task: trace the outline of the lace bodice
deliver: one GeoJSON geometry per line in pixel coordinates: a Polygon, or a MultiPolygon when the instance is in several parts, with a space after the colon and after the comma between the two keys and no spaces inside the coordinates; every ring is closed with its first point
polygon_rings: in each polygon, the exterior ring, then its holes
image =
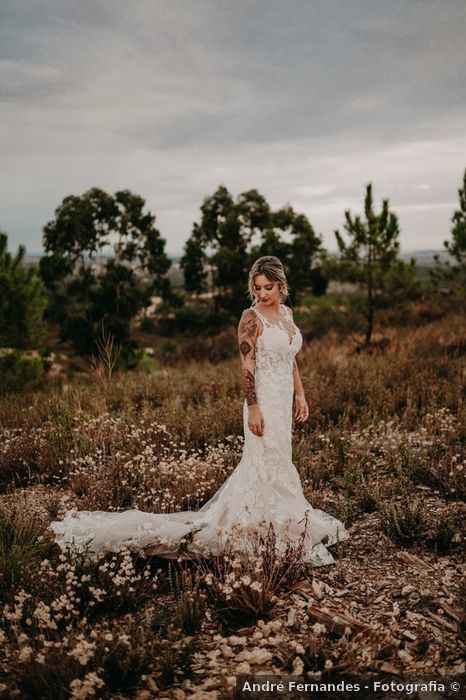
{"type": "Polygon", "coordinates": [[[256,342],[256,385],[259,389],[266,381],[276,385],[281,384],[284,390],[289,390],[290,375],[292,377],[294,358],[301,348],[303,341],[302,334],[293,321],[291,310],[281,303],[280,308],[280,318],[276,321],[269,321],[255,306],[251,307],[261,321],[262,331],[256,342]]]}

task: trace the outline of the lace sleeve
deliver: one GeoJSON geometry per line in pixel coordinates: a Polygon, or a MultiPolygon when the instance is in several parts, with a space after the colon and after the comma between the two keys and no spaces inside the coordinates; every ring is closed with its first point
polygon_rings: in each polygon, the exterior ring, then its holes
{"type": "Polygon", "coordinates": [[[252,309],[247,309],[243,313],[238,326],[238,342],[240,354],[242,371],[243,386],[247,404],[250,406],[258,403],[256,392],[255,379],[256,355],[256,344],[260,329],[259,326],[260,321],[255,313],[252,309]]]}

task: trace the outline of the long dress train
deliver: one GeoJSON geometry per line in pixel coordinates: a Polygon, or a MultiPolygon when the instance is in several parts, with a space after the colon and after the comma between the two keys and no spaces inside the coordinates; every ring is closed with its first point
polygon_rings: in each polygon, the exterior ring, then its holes
{"type": "Polygon", "coordinates": [[[279,550],[284,550],[289,541],[303,542],[303,561],[316,566],[330,564],[335,561],[327,546],[350,537],[342,522],[324,511],[313,507],[305,498],[298,472],[292,460],[293,362],[304,341],[287,306],[280,305],[281,320],[277,323],[270,322],[253,306],[255,312],[262,322],[262,332],[257,338],[255,379],[256,393],[264,420],[264,431],[261,437],[252,433],[248,426],[248,407],[245,399],[243,408],[244,445],[240,462],[216,493],[199,510],[156,514],[133,509],[120,512],[82,511],[68,511],[63,520],[53,522],[50,526],[60,546],[88,546],[90,553],[105,550],[116,551],[124,546],[169,558],[180,556],[180,541],[184,542],[185,559],[217,555],[227,543],[244,542],[238,547],[247,550],[245,536],[273,524],[279,550]]]}

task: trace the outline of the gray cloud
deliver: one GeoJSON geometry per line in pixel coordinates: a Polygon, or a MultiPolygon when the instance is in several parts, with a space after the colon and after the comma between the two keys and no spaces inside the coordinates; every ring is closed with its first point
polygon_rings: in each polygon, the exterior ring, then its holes
{"type": "Polygon", "coordinates": [[[112,191],[125,186],[145,196],[171,252],[180,251],[204,198],[222,182],[235,194],[255,186],[277,207],[288,202],[306,213],[328,247],[334,248],[334,229],[342,226],[345,209],[362,210],[365,184],[372,180],[377,204],[387,197],[400,216],[403,248],[439,247],[447,236],[465,163],[466,86],[463,78],[466,7],[463,1],[399,0],[308,1],[244,0],[233,4],[227,0],[138,0],[137,4],[114,0],[80,0],[79,4],[54,0],[4,0],[0,8],[0,76],[2,179],[1,227],[9,233],[11,247],[24,242],[30,251],[41,250],[41,229],[65,195],[97,185],[112,191]]]}

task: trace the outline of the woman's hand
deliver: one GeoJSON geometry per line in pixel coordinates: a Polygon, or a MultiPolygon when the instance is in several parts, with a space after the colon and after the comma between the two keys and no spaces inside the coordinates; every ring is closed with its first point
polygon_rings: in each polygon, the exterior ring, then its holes
{"type": "Polygon", "coordinates": [[[259,405],[255,404],[248,407],[248,426],[251,432],[257,436],[262,436],[264,431],[264,420],[259,405]]]}
{"type": "Polygon", "coordinates": [[[294,404],[295,402],[295,417],[298,422],[304,422],[308,419],[309,415],[309,408],[304,394],[296,394],[294,404]]]}

